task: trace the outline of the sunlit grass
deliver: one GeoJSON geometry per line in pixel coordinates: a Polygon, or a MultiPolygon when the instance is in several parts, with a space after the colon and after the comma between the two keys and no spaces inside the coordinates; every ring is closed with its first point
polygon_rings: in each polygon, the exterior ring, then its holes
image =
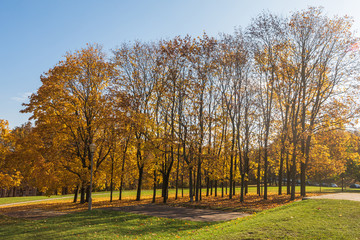
{"type": "Polygon", "coordinates": [[[194,239],[360,239],[360,235],[359,231],[360,225],[360,202],[341,200],[310,200],[294,202],[290,204],[269,210],[238,220],[214,225],[206,229],[202,229],[189,238],[194,239]]]}
{"type": "MultiPolygon", "coordinates": [[[[59,202],[71,202],[73,199],[73,193],[68,195],[54,195],[49,197],[47,196],[37,196],[15,197],[10,197],[0,198],[0,205],[5,204],[25,202],[39,200],[59,202]]],[[[330,187],[324,187],[312,186],[307,186],[306,189],[307,193],[333,193],[342,191],[341,187],[336,188],[330,187]]],[[[104,201],[110,199],[110,191],[105,191],[103,192],[97,192],[93,193],[93,201],[104,201]]],[[[135,199],[136,195],[136,190],[125,190],[122,194],[122,199],[135,199]]],[[[152,198],[153,190],[142,190],[141,195],[142,199],[147,199],[152,198]]],[[[267,187],[270,194],[278,192],[278,187],[274,186],[267,187]]],[[[175,189],[169,189],[169,197],[171,198],[175,197],[175,189]]],[[[113,191],[113,200],[117,200],[119,197],[119,191],[113,191]]],[[[360,193],[360,189],[353,189],[347,188],[343,191],[350,192],[356,192],[360,193]]],[[[256,186],[249,186],[249,193],[256,193],[256,186]]],[[[188,196],[188,189],[184,187],[184,196],[188,196]]],[[[235,191],[237,196],[240,192],[240,189],[238,186],[235,191]]],[[[218,187],[218,196],[222,195],[221,194],[221,189],[222,188],[218,187]]],[[[161,190],[157,189],[157,196],[161,196],[161,190]]],[[[178,196],[182,196],[181,187],[178,191],[178,196]]],[[[300,193],[300,187],[298,185],[295,192],[300,193]]],[[[201,193],[206,194],[206,189],[203,189],[201,193]]],[[[283,187],[283,193],[286,193],[286,187],[283,187]]],[[[213,187],[213,195],[215,194],[215,190],[213,187]]]]}
{"type": "Polygon", "coordinates": [[[0,238],[3,239],[130,239],[140,238],[167,239],[174,239],[181,236],[186,236],[187,233],[215,223],[195,222],[161,218],[125,213],[116,211],[96,210],[89,212],[88,211],[77,213],[41,220],[29,221],[0,216],[0,238]]]}
{"type": "Polygon", "coordinates": [[[174,239],[178,238],[187,239],[313,239],[359,239],[360,215],[360,202],[355,202],[343,200],[309,200],[300,201],[252,215],[252,216],[227,222],[215,222],[211,223],[186,221],[138,215],[114,211],[100,210],[87,211],[41,220],[24,220],[0,216],[0,239],[174,239]]]}

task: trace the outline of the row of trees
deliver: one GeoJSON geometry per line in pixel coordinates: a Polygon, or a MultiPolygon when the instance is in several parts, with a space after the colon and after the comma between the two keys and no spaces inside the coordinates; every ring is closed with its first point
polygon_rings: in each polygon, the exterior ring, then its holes
{"type": "Polygon", "coordinates": [[[358,140],[356,135],[342,130],[357,116],[357,103],[353,93],[357,86],[358,55],[357,40],[351,31],[352,20],[346,17],[327,17],[320,8],[309,8],[284,18],[268,13],[261,14],[244,30],[238,29],[232,34],[222,34],[216,39],[205,34],[197,39],[187,36],[151,43],[137,42],[123,45],[112,52],[112,57],[107,61],[101,47],[90,45],[79,51],[67,54],[65,60],[60,62],[41,77],[42,85],[30,98],[23,112],[32,113],[36,127],[26,125],[13,131],[17,138],[8,148],[7,159],[17,159],[18,164],[24,161],[23,167],[29,177],[26,182],[52,190],[61,186],[81,189],[81,202],[84,202],[90,178],[90,146],[93,142],[98,146],[94,156],[95,182],[97,188],[118,187],[121,193],[124,186],[137,187],[137,200],[141,200],[141,188],[161,185],[163,201],[167,202],[169,185],[176,187],[176,199],[179,186],[188,186],[190,202],[201,200],[203,186],[229,186],[229,199],[235,194],[235,183],[241,183],[240,201],[244,201],[249,181],[257,182],[260,195],[260,182],[264,184],[264,199],[268,196],[267,188],[270,179],[276,179],[281,195],[283,179],[287,180],[288,192],[294,200],[296,179],[301,176],[301,193],[304,197],[306,177],[323,177],[344,172],[348,163],[356,163],[358,159],[358,140]]]}

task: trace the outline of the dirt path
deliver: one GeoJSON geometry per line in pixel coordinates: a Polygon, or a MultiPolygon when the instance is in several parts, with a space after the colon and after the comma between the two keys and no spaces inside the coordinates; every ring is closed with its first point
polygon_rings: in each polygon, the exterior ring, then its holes
{"type": "Polygon", "coordinates": [[[316,196],[303,198],[303,200],[310,199],[330,199],[345,200],[360,201],[360,193],[347,193],[343,192],[345,193],[338,193],[328,194],[316,196]]]}
{"type": "Polygon", "coordinates": [[[130,206],[122,207],[118,207],[102,208],[108,210],[128,212],[137,214],[141,214],[160,217],[168,218],[172,218],[185,220],[196,221],[225,221],[243,217],[250,216],[251,214],[239,212],[228,212],[215,210],[201,209],[195,209],[179,207],[172,207],[165,205],[147,204],[142,205],[130,206]]]}

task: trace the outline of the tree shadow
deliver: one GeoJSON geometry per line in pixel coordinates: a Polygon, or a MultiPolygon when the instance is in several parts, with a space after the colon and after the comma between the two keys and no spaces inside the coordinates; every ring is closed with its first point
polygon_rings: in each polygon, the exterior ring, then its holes
{"type": "Polygon", "coordinates": [[[16,220],[6,217],[10,224],[6,224],[6,219],[0,222],[0,238],[5,239],[94,239],[99,238],[104,239],[144,237],[155,239],[162,236],[170,236],[183,235],[201,228],[212,225],[218,222],[199,222],[179,220],[155,217],[121,212],[117,211],[101,210],[93,210],[92,212],[81,212],[45,219],[47,220],[16,220]]]}

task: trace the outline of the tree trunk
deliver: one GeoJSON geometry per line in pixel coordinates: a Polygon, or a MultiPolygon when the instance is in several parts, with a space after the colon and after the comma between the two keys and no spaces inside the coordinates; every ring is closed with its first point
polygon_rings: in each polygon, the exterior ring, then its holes
{"type": "Polygon", "coordinates": [[[210,182],[208,181],[210,181],[208,176],[206,176],[206,196],[209,196],[210,184],[210,182]]]}
{"type": "MultiPolygon", "coordinates": [[[[245,195],[249,194],[248,193],[248,181],[245,181],[245,195]]],[[[249,174],[248,173],[248,175],[249,175],[249,174]]]]}
{"type": "Polygon", "coordinates": [[[85,201],[88,202],[89,202],[90,192],[90,188],[89,184],[86,188],[86,197],[85,201]]]}
{"type": "Polygon", "coordinates": [[[291,165],[292,171],[291,170],[292,174],[292,178],[291,191],[291,198],[289,199],[294,200],[295,200],[295,195],[296,179],[296,146],[294,146],[293,154],[292,159],[292,167],[291,165]]]}
{"type": "Polygon", "coordinates": [[[178,150],[177,152],[178,156],[177,161],[176,179],[176,184],[175,188],[176,186],[175,200],[179,199],[178,198],[178,187],[179,175],[180,159],[180,146],[178,146],[178,150]]]}
{"type": "MultiPolygon", "coordinates": [[[[229,195],[229,199],[232,199],[233,191],[233,168],[234,162],[233,164],[234,158],[233,160],[234,156],[234,153],[233,155],[234,149],[235,137],[235,133],[233,129],[232,144],[231,148],[230,163],[230,178],[229,182],[230,184],[229,195]]],[[[235,129],[234,125],[233,128],[234,129],[235,129]]]]}
{"type": "Polygon", "coordinates": [[[153,190],[153,194],[152,203],[155,203],[156,197],[156,187],[157,177],[156,170],[154,170],[154,175],[153,190]]]}
{"type": "Polygon", "coordinates": [[[77,201],[79,186],[80,185],[77,185],[74,192],[74,196],[73,203],[76,203],[77,201]]]}
{"type": "Polygon", "coordinates": [[[289,155],[287,152],[286,156],[286,160],[287,176],[287,195],[290,195],[291,191],[290,190],[290,185],[291,173],[289,163],[289,155]]]}
{"type": "Polygon", "coordinates": [[[123,180],[122,178],[120,182],[119,193],[119,200],[122,200],[122,196],[123,184],[123,180]]]}
{"type": "Polygon", "coordinates": [[[260,183],[261,185],[261,175],[260,177],[261,172],[260,159],[259,160],[257,171],[257,193],[260,197],[261,195],[261,191],[260,187],[261,189],[260,183]]]}
{"type": "Polygon", "coordinates": [[[196,181],[197,181],[196,175],[196,171],[194,168],[193,173],[193,193],[194,195],[196,191],[196,187],[197,183],[196,181]]]}
{"type": "Polygon", "coordinates": [[[167,174],[163,174],[163,186],[162,191],[163,199],[163,203],[166,203],[168,198],[168,190],[169,180],[169,176],[167,174]]]}
{"type": "Polygon", "coordinates": [[[221,195],[222,199],[224,196],[224,183],[222,180],[221,185],[222,192],[221,195]]]}
{"type": "Polygon", "coordinates": [[[228,192],[228,183],[229,182],[225,181],[225,193],[227,196],[228,192]]]}
{"type": "Polygon", "coordinates": [[[214,188],[215,192],[215,197],[217,197],[217,186],[218,182],[219,181],[215,180],[215,190],[214,188]]]}
{"type": "Polygon", "coordinates": [[[112,157],[111,170],[111,174],[110,189],[110,202],[114,201],[113,200],[113,180],[114,164],[114,160],[112,157]]]}
{"type": "Polygon", "coordinates": [[[141,199],[141,188],[142,184],[143,172],[144,167],[142,165],[139,169],[139,177],[138,181],[137,192],[136,201],[140,201],[141,199]]]}
{"type": "Polygon", "coordinates": [[[282,187],[283,171],[283,166],[284,158],[283,160],[284,149],[285,151],[284,146],[282,146],[280,156],[280,161],[278,181],[278,195],[282,195],[282,187]]]}
{"type": "Polygon", "coordinates": [[[82,185],[80,191],[81,196],[80,197],[80,203],[83,204],[85,203],[85,189],[84,185],[82,185]]]}
{"type": "Polygon", "coordinates": [[[183,199],[184,195],[184,178],[182,177],[184,177],[182,172],[181,179],[181,194],[183,199]]]}
{"type": "MultiPolygon", "coordinates": [[[[197,201],[201,201],[201,189],[202,191],[201,184],[201,158],[199,155],[197,170],[196,187],[195,199],[196,203],[197,201]]],[[[198,151],[201,152],[201,150],[198,151]]]]}
{"type": "Polygon", "coordinates": [[[236,183],[237,182],[233,181],[233,196],[235,196],[235,195],[236,191],[235,193],[236,187],[236,183]]]}
{"type": "Polygon", "coordinates": [[[121,175],[119,191],[119,200],[122,200],[122,194],[123,186],[124,174],[125,166],[126,154],[128,146],[129,140],[130,142],[130,138],[129,136],[126,140],[124,148],[123,155],[121,171],[121,175]]]}
{"type": "Polygon", "coordinates": [[[301,184],[300,182],[301,188],[301,196],[305,197],[306,195],[306,174],[305,176],[306,170],[306,164],[302,162],[301,161],[301,166],[300,164],[301,170],[300,176],[301,178],[301,184]]]}
{"type": "Polygon", "coordinates": [[[264,200],[267,200],[267,192],[268,188],[267,190],[268,182],[267,184],[268,180],[268,155],[267,142],[266,140],[265,145],[264,151],[265,149],[264,156],[264,200]]]}
{"type": "Polygon", "coordinates": [[[192,169],[193,168],[189,167],[189,194],[190,202],[193,202],[193,186],[192,173],[192,169]]]}
{"type": "Polygon", "coordinates": [[[244,202],[244,192],[245,178],[245,174],[243,174],[245,173],[241,174],[241,187],[240,198],[240,202],[244,202]]]}

